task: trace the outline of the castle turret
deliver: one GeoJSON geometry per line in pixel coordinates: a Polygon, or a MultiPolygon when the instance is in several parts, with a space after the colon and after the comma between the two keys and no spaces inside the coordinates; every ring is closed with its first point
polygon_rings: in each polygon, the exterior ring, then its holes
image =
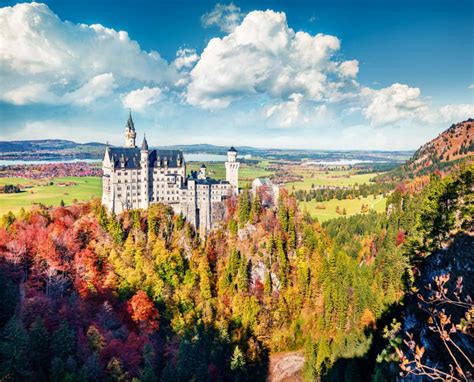
{"type": "Polygon", "coordinates": [[[135,142],[136,137],[136,133],[133,120],[131,115],[131,111],[130,111],[128,120],[126,125],[125,132],[125,147],[136,147],[135,142]]]}
{"type": "Polygon", "coordinates": [[[141,175],[140,177],[141,189],[139,192],[139,203],[141,208],[147,209],[149,204],[149,149],[145,134],[144,136],[140,151],[140,163],[141,175]]]}
{"type": "Polygon", "coordinates": [[[237,160],[237,151],[233,146],[228,150],[227,155],[228,159],[225,163],[226,171],[226,179],[230,184],[232,188],[234,194],[238,194],[238,172],[240,164],[237,160]]]}
{"type": "Polygon", "coordinates": [[[199,171],[198,178],[199,179],[206,179],[207,177],[207,169],[205,165],[206,164],[202,164],[199,171]]]}

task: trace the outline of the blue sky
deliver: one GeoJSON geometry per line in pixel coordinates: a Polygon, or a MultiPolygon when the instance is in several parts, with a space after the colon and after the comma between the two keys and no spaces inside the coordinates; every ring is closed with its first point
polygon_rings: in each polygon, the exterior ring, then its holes
{"type": "Polygon", "coordinates": [[[128,108],[132,108],[139,134],[146,132],[151,144],[181,144],[204,143],[325,149],[414,149],[453,123],[474,115],[474,6],[472,1],[242,1],[226,2],[198,1],[91,1],[49,1],[33,4],[1,3],[0,17],[0,139],[67,138],[82,142],[94,140],[120,144],[128,108]]]}

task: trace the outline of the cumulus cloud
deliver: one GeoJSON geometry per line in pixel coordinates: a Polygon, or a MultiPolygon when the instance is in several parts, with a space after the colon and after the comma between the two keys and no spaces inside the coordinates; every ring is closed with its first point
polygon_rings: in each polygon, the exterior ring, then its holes
{"type": "Polygon", "coordinates": [[[340,75],[344,77],[349,77],[354,78],[357,76],[359,69],[359,64],[357,60],[351,60],[349,61],[345,61],[341,63],[340,62],[339,69],[340,75]]]}
{"type": "Polygon", "coordinates": [[[82,106],[88,105],[99,98],[109,96],[116,87],[112,73],[104,73],[94,77],[78,88],[69,92],[65,91],[62,95],[57,94],[51,91],[49,85],[45,83],[31,83],[17,87],[4,93],[0,98],[15,105],[24,105],[32,103],[54,104],[58,105],[65,104],[72,104],[82,106]]]}
{"type": "Polygon", "coordinates": [[[204,27],[217,26],[224,32],[232,32],[242,19],[243,15],[240,8],[232,3],[226,5],[219,3],[217,3],[213,10],[205,14],[201,18],[201,22],[204,27]]]}
{"type": "Polygon", "coordinates": [[[449,104],[443,106],[428,113],[423,117],[423,121],[434,124],[437,123],[449,124],[459,122],[466,119],[474,117],[474,104],[449,104]]]}
{"type": "Polygon", "coordinates": [[[44,4],[34,3],[24,3],[9,7],[0,8],[0,44],[1,48],[0,63],[0,99],[18,104],[33,103],[64,103],[65,99],[75,104],[88,104],[98,97],[110,95],[111,90],[130,81],[162,83],[175,81],[178,75],[174,66],[170,65],[155,51],[147,52],[142,50],[137,42],[130,39],[127,32],[114,30],[98,24],[91,25],[77,24],[62,20],[44,4]],[[96,91],[95,97],[87,94],[89,90],[96,91]]]}
{"type": "Polygon", "coordinates": [[[191,72],[191,79],[187,89],[187,100],[190,104],[206,108],[218,108],[227,107],[232,101],[248,95],[264,93],[272,97],[287,100],[291,94],[302,94],[305,99],[317,101],[329,100],[337,94],[346,83],[343,77],[354,77],[358,70],[358,64],[356,60],[343,63],[336,62],[333,57],[340,48],[340,40],[335,36],[320,34],[314,36],[304,32],[295,32],[288,27],[285,14],[269,10],[250,12],[244,19],[241,24],[225,37],[212,39],[202,53],[200,59],[191,72]]]}
{"type": "Polygon", "coordinates": [[[370,122],[371,126],[381,126],[391,124],[399,121],[403,119],[409,119],[414,118],[426,110],[426,104],[420,99],[421,92],[419,88],[414,88],[404,84],[395,83],[389,87],[377,90],[367,88],[363,89],[362,94],[369,99],[369,104],[363,109],[363,114],[370,122]]]}
{"type": "Polygon", "coordinates": [[[310,126],[319,126],[329,122],[329,118],[328,107],[324,104],[320,105],[316,105],[312,102],[305,102],[303,95],[294,93],[290,96],[288,101],[284,101],[270,106],[265,109],[265,117],[267,121],[267,125],[272,128],[290,128],[310,126]]]}
{"type": "Polygon", "coordinates": [[[388,125],[405,124],[409,123],[414,124],[426,123],[434,125],[453,123],[472,117],[474,114],[474,104],[450,104],[439,107],[432,107],[421,95],[420,89],[411,87],[405,84],[396,83],[388,87],[377,90],[366,88],[362,88],[362,97],[365,98],[366,105],[362,110],[363,114],[372,126],[378,127],[388,125]]]}
{"type": "Polygon", "coordinates": [[[125,95],[122,99],[122,103],[124,107],[129,108],[135,111],[143,111],[147,107],[158,102],[161,94],[161,89],[157,87],[151,88],[146,86],[141,89],[134,90],[125,95]]]}
{"type": "Polygon", "coordinates": [[[106,97],[110,95],[117,86],[115,82],[114,77],[112,73],[105,73],[95,76],[82,86],[78,89],[66,94],[64,98],[67,102],[69,100],[71,103],[79,105],[87,105],[99,98],[106,97]]]}
{"type": "Polygon", "coordinates": [[[199,59],[199,55],[197,54],[195,49],[187,48],[182,48],[177,51],[176,56],[174,63],[177,69],[188,68],[192,67],[199,59]]]}

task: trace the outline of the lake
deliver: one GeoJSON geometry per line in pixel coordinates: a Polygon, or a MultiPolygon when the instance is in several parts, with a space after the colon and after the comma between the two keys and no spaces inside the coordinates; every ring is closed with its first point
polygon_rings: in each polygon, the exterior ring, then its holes
{"type": "MultiPolygon", "coordinates": [[[[14,165],[33,164],[63,163],[76,163],[78,162],[95,163],[101,162],[101,160],[95,159],[59,159],[55,160],[0,160],[0,166],[14,165]]],[[[223,155],[203,153],[185,153],[184,156],[186,161],[191,162],[224,162],[227,160],[227,156],[223,155]]]]}

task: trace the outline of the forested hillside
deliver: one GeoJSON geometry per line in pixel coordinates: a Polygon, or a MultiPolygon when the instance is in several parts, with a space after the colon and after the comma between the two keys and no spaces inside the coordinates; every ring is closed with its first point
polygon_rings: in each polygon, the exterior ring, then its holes
{"type": "MultiPolygon", "coordinates": [[[[228,200],[227,217],[221,228],[214,231],[206,239],[200,238],[186,221],[163,205],[154,205],[146,211],[131,211],[118,216],[108,215],[98,201],[69,207],[43,208],[4,217],[0,231],[0,377],[4,380],[67,381],[127,381],[135,378],[140,381],[265,380],[269,356],[279,351],[302,350],[306,360],[303,372],[305,380],[394,380],[400,371],[399,364],[410,352],[404,348],[402,331],[404,302],[416,307],[416,287],[430,254],[447,245],[460,235],[472,235],[474,167],[470,167],[443,179],[435,176],[421,192],[411,193],[401,187],[389,196],[387,213],[361,215],[333,220],[321,225],[300,211],[295,200],[283,191],[275,208],[264,208],[261,201],[264,194],[253,197],[245,190],[238,198],[228,200]]],[[[464,267],[450,267],[453,281],[473,266],[472,256],[461,246],[458,256],[465,257],[464,267]]],[[[449,372],[449,361],[427,346],[431,365],[439,359],[438,368],[449,372]]],[[[413,312],[414,319],[422,325],[426,318],[413,312]]],[[[464,343],[472,345],[472,338],[463,338],[464,343]]]]}
{"type": "Polygon", "coordinates": [[[474,154],[474,119],[468,119],[468,120],[452,125],[432,140],[420,147],[406,163],[398,168],[378,177],[379,180],[406,180],[429,175],[436,171],[448,173],[462,163],[472,161],[474,154]]]}

